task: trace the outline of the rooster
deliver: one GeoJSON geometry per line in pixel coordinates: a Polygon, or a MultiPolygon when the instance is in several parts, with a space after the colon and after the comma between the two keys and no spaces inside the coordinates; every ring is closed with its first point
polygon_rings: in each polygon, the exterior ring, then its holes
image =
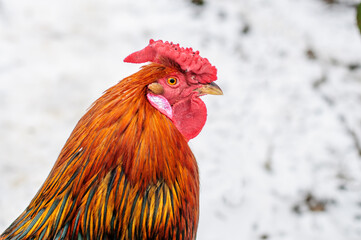
{"type": "Polygon", "coordinates": [[[199,179],[197,162],[188,145],[188,141],[199,134],[206,121],[207,113],[206,107],[200,97],[206,94],[221,95],[222,91],[214,82],[217,78],[217,69],[204,58],[190,48],[183,48],[176,44],[167,42],[150,40],[149,46],[130,55],[123,60],[130,63],[150,63],[144,66],[136,73],[124,79],[109,89],[97,100],[80,120],[72,132],[45,182],[24,212],[0,236],[0,240],[34,239],[195,239],[198,225],[199,207],[199,179]]]}

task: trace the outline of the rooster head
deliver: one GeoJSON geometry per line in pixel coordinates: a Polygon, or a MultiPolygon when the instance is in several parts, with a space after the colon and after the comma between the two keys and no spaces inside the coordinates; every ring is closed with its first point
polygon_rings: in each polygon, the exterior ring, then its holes
{"type": "Polygon", "coordinates": [[[217,69],[209,63],[208,59],[200,56],[198,51],[194,52],[191,48],[185,48],[181,47],[177,44],[167,42],[150,40],[149,45],[143,49],[133,53],[124,59],[125,62],[138,63],[152,62],[162,65],[171,70],[165,77],[162,77],[147,85],[147,98],[151,105],[153,106],[170,119],[187,140],[194,138],[200,133],[206,121],[207,115],[207,109],[200,97],[207,94],[218,95],[223,95],[222,91],[219,86],[214,83],[217,78],[217,69]]]}

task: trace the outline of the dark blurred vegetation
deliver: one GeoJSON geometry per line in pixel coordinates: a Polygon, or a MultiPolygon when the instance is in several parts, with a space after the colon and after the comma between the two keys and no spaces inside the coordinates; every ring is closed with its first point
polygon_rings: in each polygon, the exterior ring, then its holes
{"type": "Polygon", "coordinates": [[[204,5],[205,1],[204,3],[204,0],[191,0],[192,3],[196,5],[200,5],[198,6],[204,5]]]}

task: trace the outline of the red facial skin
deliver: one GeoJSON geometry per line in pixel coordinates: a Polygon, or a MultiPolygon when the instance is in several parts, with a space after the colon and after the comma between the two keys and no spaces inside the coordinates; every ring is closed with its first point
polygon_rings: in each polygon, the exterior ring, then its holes
{"type": "Polygon", "coordinates": [[[207,110],[205,105],[201,99],[199,99],[200,94],[194,90],[205,84],[209,84],[217,79],[217,69],[209,63],[208,59],[201,57],[198,51],[193,51],[192,48],[184,48],[171,42],[155,41],[151,39],[148,46],[143,49],[133,53],[124,59],[125,62],[138,63],[153,62],[169,66],[177,70],[172,74],[156,81],[163,86],[164,91],[161,95],[168,101],[172,108],[172,115],[171,119],[178,129],[188,141],[199,134],[205,123],[207,118],[207,110]],[[177,78],[177,83],[174,85],[167,84],[167,79],[171,77],[177,78]]]}
{"type": "Polygon", "coordinates": [[[206,121],[207,117],[207,110],[205,105],[201,99],[199,98],[199,94],[196,89],[200,88],[203,85],[193,80],[192,74],[186,74],[177,72],[159,80],[157,82],[163,86],[164,91],[161,95],[167,99],[172,108],[173,112],[173,116],[171,120],[173,121],[177,128],[183,135],[188,141],[198,135],[202,129],[206,121]],[[168,80],[171,78],[177,79],[174,85],[169,83],[168,80]]]}

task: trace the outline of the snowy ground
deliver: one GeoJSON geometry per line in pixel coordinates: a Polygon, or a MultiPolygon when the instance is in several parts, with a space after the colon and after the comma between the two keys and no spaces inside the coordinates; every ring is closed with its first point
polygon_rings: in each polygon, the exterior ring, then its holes
{"type": "Polygon", "coordinates": [[[138,65],[122,63],[122,59],[131,53],[144,47],[150,38],[168,40],[198,50],[218,68],[220,85],[226,95],[205,97],[209,115],[207,124],[200,135],[190,143],[199,162],[201,177],[201,211],[198,239],[209,240],[235,239],[310,240],[361,240],[361,37],[355,24],[354,0],[273,0],[205,0],[206,4],[198,6],[187,0],[140,0],[130,1],[102,0],[56,1],[34,0],[0,0],[0,233],[4,230],[25,208],[44,180],[73,127],[89,106],[106,89],[138,69],[138,65]]]}

